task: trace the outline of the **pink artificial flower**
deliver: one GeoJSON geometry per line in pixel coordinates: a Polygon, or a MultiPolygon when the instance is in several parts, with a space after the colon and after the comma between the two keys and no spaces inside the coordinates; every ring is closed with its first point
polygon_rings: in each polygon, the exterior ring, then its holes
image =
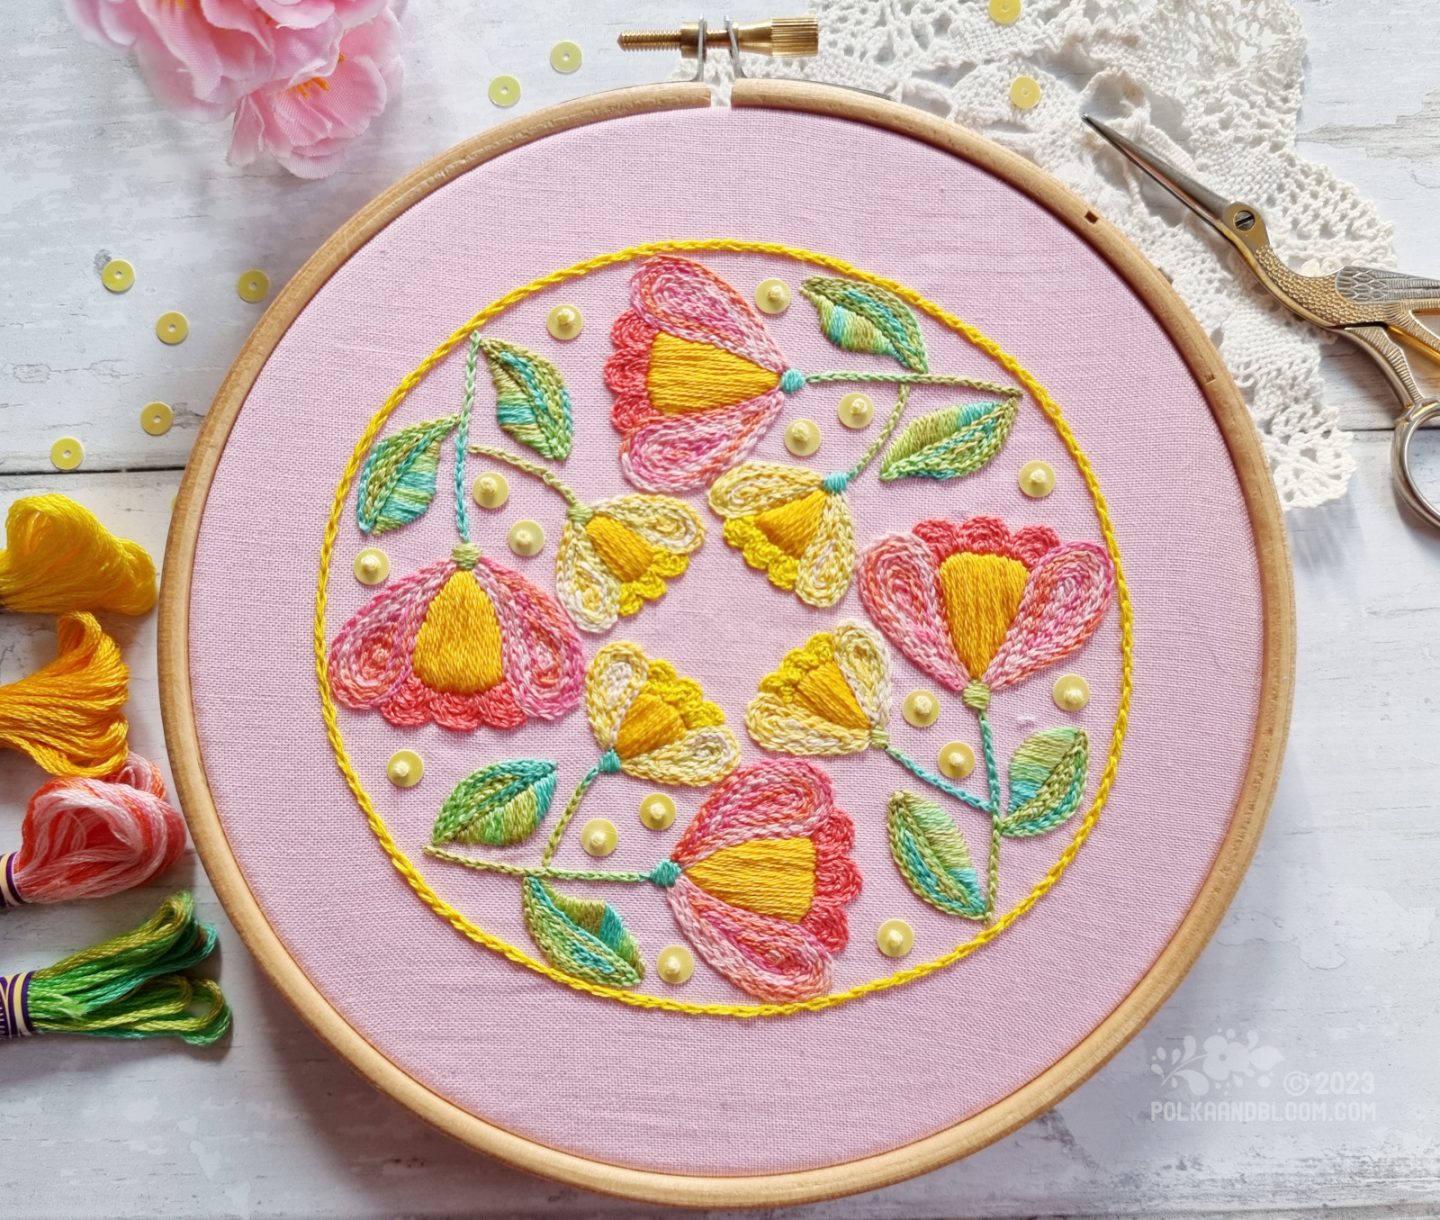
{"type": "Polygon", "coordinates": [[[334,71],[342,35],[349,26],[372,18],[384,8],[384,0],[65,0],[66,11],[84,36],[98,43],[132,51],[152,93],[168,108],[189,119],[211,121],[227,116],[242,97],[275,81],[290,83],[334,71]]]}
{"type": "Polygon", "coordinates": [[[339,42],[339,55],[333,71],[293,83],[267,86],[244,97],[237,108],[228,159],[233,166],[248,166],[262,153],[268,153],[293,174],[307,178],[325,178],[337,169],[350,142],[365,133],[398,87],[404,69],[397,53],[399,25],[393,13],[385,9],[365,24],[347,30],[339,42]]]}

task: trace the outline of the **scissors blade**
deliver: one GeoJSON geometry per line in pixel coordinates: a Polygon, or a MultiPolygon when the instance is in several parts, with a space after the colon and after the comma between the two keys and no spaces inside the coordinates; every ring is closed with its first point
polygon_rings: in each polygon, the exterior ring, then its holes
{"type": "Polygon", "coordinates": [[[1134,143],[1091,115],[1082,115],[1083,120],[1131,161],[1149,175],[1205,221],[1224,233],[1223,217],[1230,202],[1194,180],[1178,168],[1134,143]]]}

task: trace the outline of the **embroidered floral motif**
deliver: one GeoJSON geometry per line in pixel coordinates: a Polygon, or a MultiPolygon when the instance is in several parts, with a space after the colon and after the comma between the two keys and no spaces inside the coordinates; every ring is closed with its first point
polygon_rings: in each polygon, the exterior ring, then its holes
{"type": "Polygon", "coordinates": [[[617,318],[611,333],[616,351],[605,364],[605,382],[615,395],[611,421],[622,435],[621,462],[626,476],[639,487],[656,491],[685,491],[700,487],[750,452],[781,409],[784,396],[802,387],[805,379],[788,365],[754,309],[729,285],[700,263],[668,254],[646,260],[631,279],[631,308],[617,318]]]}
{"type": "Polygon", "coordinates": [[[520,727],[529,716],[553,720],[577,706],[583,690],[584,658],[575,629],[553,598],[513,571],[479,555],[472,545],[460,544],[450,559],[431,564],[386,586],[345,624],[331,646],[327,673],[337,699],[348,708],[377,711],[396,726],[416,726],[430,721],[453,730],[520,727]]]}
{"type": "Polygon", "coordinates": [[[1075,651],[1095,632],[1109,605],[1115,578],[1111,562],[1103,547],[1087,542],[1062,543],[1054,531],[1041,525],[1011,531],[998,517],[978,516],[959,524],[937,518],[920,522],[909,534],[894,534],[873,544],[862,558],[860,592],[867,611],[886,636],[917,666],[982,710],[993,690],[1014,685],[1075,651]]]}
{"type": "Polygon", "coordinates": [[[836,808],[829,778],[813,765],[795,760],[757,763],[735,772],[710,794],[666,861],[651,874],[656,883],[667,887],[670,907],[678,925],[706,962],[747,993],[767,1001],[792,1000],[823,994],[830,989],[833,955],[845,947],[849,934],[844,908],[861,893],[861,876],[850,856],[855,831],[848,816],[836,808]]]}
{"type": "Polygon", "coordinates": [[[765,572],[772,584],[817,607],[828,607],[838,602],[850,585],[856,556],[852,517],[843,489],[810,469],[753,461],[724,474],[711,487],[708,498],[713,512],[726,519],[723,534],[728,545],[741,551],[748,566],[765,572]]]}
{"type": "Polygon", "coordinates": [[[680,676],[667,661],[651,661],[637,645],[624,641],[608,644],[598,652],[591,665],[585,688],[587,715],[597,743],[606,754],[601,770],[615,770],[656,782],[700,787],[712,784],[735,768],[739,760],[739,746],[719,707],[705,699],[697,681],[680,676]]]}

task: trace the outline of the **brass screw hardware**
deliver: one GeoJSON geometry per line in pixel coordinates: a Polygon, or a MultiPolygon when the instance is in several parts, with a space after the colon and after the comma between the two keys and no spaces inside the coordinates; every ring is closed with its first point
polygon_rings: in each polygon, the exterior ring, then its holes
{"type": "Polygon", "coordinates": [[[818,54],[819,32],[818,20],[814,16],[779,17],[768,21],[709,28],[702,23],[690,23],[675,29],[622,32],[618,39],[620,48],[627,51],[678,51],[686,58],[694,58],[699,54],[702,27],[704,31],[705,50],[731,48],[731,30],[739,50],[743,52],[780,57],[809,57],[818,54]]]}

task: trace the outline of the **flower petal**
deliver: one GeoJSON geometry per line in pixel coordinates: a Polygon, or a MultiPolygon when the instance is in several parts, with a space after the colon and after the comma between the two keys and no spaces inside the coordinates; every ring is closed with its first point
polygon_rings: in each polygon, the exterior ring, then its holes
{"type": "Polygon", "coordinates": [[[760,1000],[779,1002],[801,1000],[826,993],[831,987],[831,958],[828,949],[802,925],[734,907],[710,895],[683,876],[666,892],[675,922],[702,958],[739,988],[760,1000]]]}
{"type": "Polygon", "coordinates": [[[680,739],[653,750],[624,759],[621,769],[628,775],[661,783],[698,787],[705,787],[715,783],[733,770],[739,764],[740,754],[739,743],[730,729],[722,724],[691,729],[680,739]]]}
{"type": "Polygon", "coordinates": [[[596,503],[592,507],[597,514],[607,516],[630,529],[650,545],[675,554],[689,555],[700,547],[705,537],[705,526],[698,514],[687,502],[668,496],[626,494],[596,503]]]}
{"type": "Polygon", "coordinates": [[[600,557],[584,529],[568,521],[561,532],[556,561],[555,586],[559,599],[579,627],[589,632],[603,632],[612,626],[619,616],[621,583],[600,557]]]}
{"type": "Polygon", "coordinates": [[[654,328],[690,340],[710,344],[746,358],[760,366],[778,373],[786,368],[783,357],[758,314],[737,291],[702,264],[686,258],[664,255],[645,260],[631,279],[631,302],[644,321],[654,328]]]}
{"type": "Polygon", "coordinates": [[[870,747],[869,730],[849,728],[823,719],[799,704],[762,691],[747,706],[746,725],[752,739],[764,749],[801,756],[836,756],[861,753],[870,747]]]}
{"type": "Polygon", "coordinates": [[[1031,572],[1021,603],[1010,629],[982,679],[993,689],[1011,686],[1075,651],[1095,632],[1110,603],[1116,574],[1106,549],[1094,543],[1080,542],[1064,544],[1045,555],[1031,572]]]}
{"type": "Polygon", "coordinates": [[[474,570],[475,577],[492,600],[501,629],[505,676],[518,706],[528,715],[554,720],[579,705],[584,688],[585,658],[573,624],[553,598],[519,574],[482,556],[474,570]]]}
{"type": "Polygon", "coordinates": [[[681,867],[699,860],[723,846],[733,845],[759,837],[791,837],[809,834],[834,812],[833,792],[828,776],[813,764],[795,759],[779,759],[754,763],[730,775],[708,796],[670,855],[681,867]]]}
{"type": "Polygon", "coordinates": [[[912,533],[885,536],[868,549],[860,565],[860,595],[871,618],[884,634],[911,662],[952,690],[963,690],[970,678],[956,652],[939,603],[935,575],[936,560],[928,545],[912,533]]]}
{"type": "Polygon", "coordinates": [[[327,668],[328,678],[338,701],[344,706],[361,710],[374,708],[391,696],[410,676],[414,646],[428,606],[456,569],[450,561],[444,560],[425,566],[387,585],[347,621],[331,644],[327,668]]]}
{"type": "Polygon", "coordinates": [[[1045,525],[1029,525],[1012,532],[1003,520],[992,516],[980,515],[959,523],[943,519],[927,519],[915,525],[912,532],[929,545],[938,562],[958,553],[993,554],[1015,559],[1032,569],[1042,556],[1060,545],[1060,538],[1054,530],[1045,525]]]}
{"type": "Polygon", "coordinates": [[[612,326],[611,338],[616,351],[606,360],[603,370],[604,383],[613,392],[612,424],[619,431],[626,432],[661,417],[650,402],[648,383],[652,346],[658,331],[632,309],[619,314],[612,326]]]}
{"type": "Polygon", "coordinates": [[[756,515],[775,506],[798,499],[822,486],[822,477],[809,468],[758,461],[744,464],[721,475],[710,487],[707,497],[710,507],[718,516],[727,519],[756,515]]]}
{"type": "Polygon", "coordinates": [[[813,538],[799,559],[794,590],[801,601],[818,608],[827,608],[839,602],[849,588],[854,573],[856,554],[852,515],[843,493],[826,495],[819,526],[813,538]]]}
{"type": "Polygon", "coordinates": [[[782,406],[783,394],[777,389],[732,407],[679,416],[658,416],[628,433],[621,442],[621,465],[628,480],[646,490],[681,492],[701,487],[749,454],[782,406]]]}
{"type": "Polygon", "coordinates": [[[597,743],[603,751],[613,748],[623,719],[649,675],[650,663],[644,652],[638,645],[625,641],[616,641],[601,648],[591,662],[585,685],[586,713],[597,743]]]}
{"type": "Polygon", "coordinates": [[[854,843],[854,825],[850,818],[837,810],[811,836],[816,852],[814,892],[810,911],[800,922],[823,945],[835,952],[842,950],[848,942],[848,922],[844,906],[858,898],[862,888],[861,874],[851,854],[854,843]]]}
{"type": "Polygon", "coordinates": [[[867,625],[853,620],[845,620],[838,624],[831,633],[834,641],[834,661],[838,665],[859,705],[873,728],[883,731],[888,728],[891,698],[890,666],[888,652],[879,633],[867,625]]]}

